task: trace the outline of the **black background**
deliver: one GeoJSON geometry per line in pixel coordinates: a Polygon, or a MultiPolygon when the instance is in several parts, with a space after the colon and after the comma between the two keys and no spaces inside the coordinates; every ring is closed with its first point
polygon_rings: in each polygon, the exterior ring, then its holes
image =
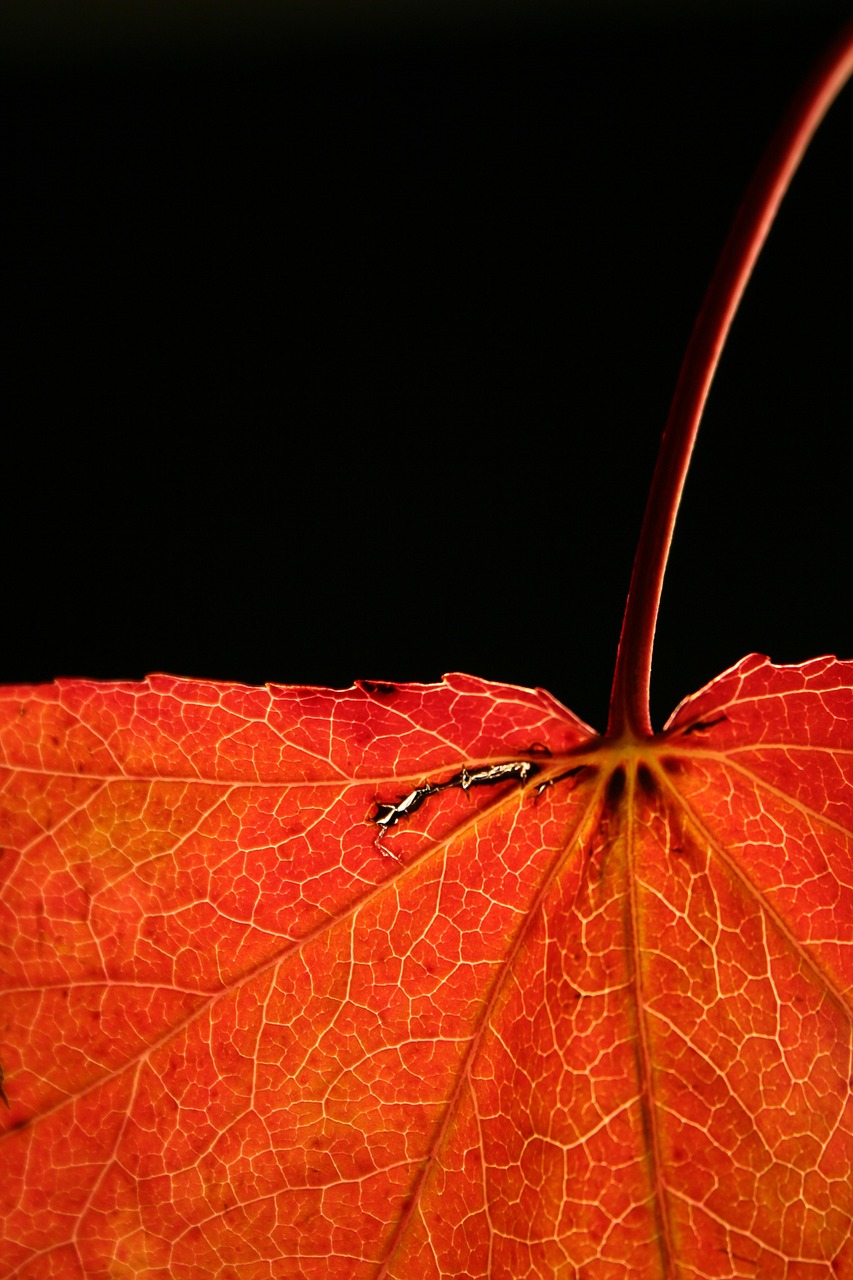
{"type": "MultiPolygon", "coordinates": [[[[115,29],[20,31],[2,42],[3,396],[6,446],[2,680],[33,683],[61,675],[137,678],[157,669],[220,680],[346,685],[354,678],[433,681],[448,669],[548,689],[597,727],[603,727],[625,591],[656,448],[686,340],[735,207],[773,127],[814,57],[841,24],[846,5],[645,10],[465,5],[408,11],[410,20],[362,22],[331,7],[301,28],[249,6],[253,22],[115,29]]],[[[853,99],[849,90],[821,130],[769,240],[720,368],[689,481],[664,595],[655,665],[652,718],[659,725],[677,701],[752,649],[789,662],[829,652],[853,658],[851,591],[851,278],[853,99]]]]}

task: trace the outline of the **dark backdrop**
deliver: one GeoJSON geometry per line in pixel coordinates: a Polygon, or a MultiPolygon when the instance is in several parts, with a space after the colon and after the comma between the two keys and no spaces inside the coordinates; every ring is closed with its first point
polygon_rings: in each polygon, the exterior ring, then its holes
{"type": "MultiPolygon", "coordinates": [[[[838,27],[846,6],[737,9],[586,13],[582,21],[555,7],[501,9],[501,21],[460,3],[461,20],[336,25],[334,9],[308,31],[264,19],[205,38],[203,27],[52,41],[34,31],[4,46],[0,103],[3,203],[4,598],[2,680],[32,682],[63,675],[136,678],[156,669],[223,680],[347,685],[355,677],[430,681],[453,669],[548,689],[601,728],[631,560],[660,432],[688,332],[735,207],[770,132],[812,59],[838,27]]],[[[677,701],[753,648],[789,662],[829,651],[853,658],[851,591],[851,275],[853,91],[822,128],[771,237],[722,363],[689,482],[664,598],[652,696],[658,724],[677,701]]]]}

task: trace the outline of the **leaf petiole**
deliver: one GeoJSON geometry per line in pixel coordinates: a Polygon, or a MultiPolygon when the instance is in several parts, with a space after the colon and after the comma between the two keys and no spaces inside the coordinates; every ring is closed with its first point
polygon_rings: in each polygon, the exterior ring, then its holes
{"type": "Polygon", "coordinates": [[[648,704],[653,643],[661,592],[675,522],[702,413],[722,349],[750,276],[784,195],[818,126],[853,72],[853,25],[851,21],[819,61],[792,104],[770,144],[740,206],[695,323],[682,364],[659,451],[636,552],[617,653],[607,731],[608,738],[644,738],[653,735],[648,704]]]}

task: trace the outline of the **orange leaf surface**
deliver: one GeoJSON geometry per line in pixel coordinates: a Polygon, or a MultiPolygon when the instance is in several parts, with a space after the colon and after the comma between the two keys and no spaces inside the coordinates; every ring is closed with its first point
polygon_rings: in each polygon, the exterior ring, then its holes
{"type": "Polygon", "coordinates": [[[141,685],[72,683],[3,693],[3,1063],[10,1106],[3,1136],[1,1275],[27,1277],[491,1277],[663,1275],[829,1277],[853,1275],[853,1105],[851,1095],[853,664],[827,659],[785,669],[752,656],[681,705],[666,732],[645,744],[603,742],[547,695],[457,675],[436,686],[364,684],[348,691],[236,687],[156,677],[141,685]],[[376,807],[477,766],[524,760],[538,765],[534,777],[439,791],[382,833],[376,807]]]}

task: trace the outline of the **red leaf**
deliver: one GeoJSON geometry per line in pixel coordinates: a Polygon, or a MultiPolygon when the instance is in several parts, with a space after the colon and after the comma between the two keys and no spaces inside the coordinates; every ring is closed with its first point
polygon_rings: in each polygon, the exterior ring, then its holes
{"type": "Polygon", "coordinates": [[[752,656],[681,706],[667,732],[648,744],[601,742],[547,695],[452,675],[442,685],[260,690],[156,677],[142,685],[65,682],[39,690],[4,690],[4,1063],[10,1103],[3,1182],[4,1275],[101,1277],[121,1263],[130,1275],[525,1276],[588,1267],[588,1274],[660,1275],[677,1260],[683,1274],[732,1275],[732,1259],[750,1259],[755,1274],[844,1275],[853,1206],[850,999],[853,982],[853,737],[853,665],[828,659],[781,669],[752,656]],[[440,791],[383,835],[372,815],[416,787],[510,758],[539,764],[535,778],[440,791]]]}
{"type": "Polygon", "coordinates": [[[0,1181],[1,1275],[26,1280],[225,1277],[235,1280],[573,1276],[580,1280],[763,1277],[810,1280],[853,1276],[853,663],[827,658],[781,668],[753,654],[683,703],[661,735],[648,722],[648,680],[656,610],[672,526],[711,371],[773,211],[812,131],[853,64],[852,36],[818,74],[748,199],[705,305],[681,376],[644,525],[620,643],[607,736],[601,738],[546,694],[454,674],[437,686],[364,683],[347,690],[222,685],[158,676],[140,684],[73,681],[0,693],[2,1022],[3,1177],[0,1181]]]}

